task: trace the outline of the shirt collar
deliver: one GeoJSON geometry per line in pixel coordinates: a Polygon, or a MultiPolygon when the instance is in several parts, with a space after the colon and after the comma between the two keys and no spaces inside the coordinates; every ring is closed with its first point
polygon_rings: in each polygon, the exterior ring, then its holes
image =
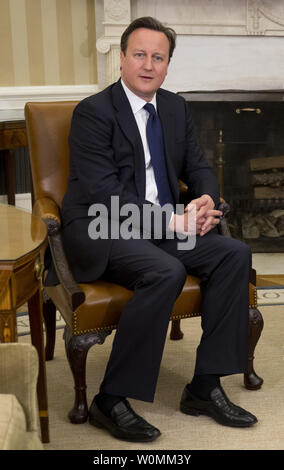
{"type": "MultiPolygon", "coordinates": [[[[121,78],[121,83],[128,99],[133,112],[135,114],[142,109],[147,102],[143,99],[138,96],[129,89],[125,84],[121,78]]],[[[150,102],[150,103],[154,105],[154,106],[157,111],[156,100],[156,92],[153,98],[150,102]]]]}

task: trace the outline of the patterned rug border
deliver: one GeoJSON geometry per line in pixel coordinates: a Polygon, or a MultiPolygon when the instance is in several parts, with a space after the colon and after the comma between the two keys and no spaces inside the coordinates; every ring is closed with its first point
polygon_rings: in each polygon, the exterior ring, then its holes
{"type": "Polygon", "coordinates": [[[258,305],[259,307],[264,306],[279,306],[284,305],[284,286],[278,286],[268,287],[260,286],[262,287],[257,287],[257,299],[258,305]]]}

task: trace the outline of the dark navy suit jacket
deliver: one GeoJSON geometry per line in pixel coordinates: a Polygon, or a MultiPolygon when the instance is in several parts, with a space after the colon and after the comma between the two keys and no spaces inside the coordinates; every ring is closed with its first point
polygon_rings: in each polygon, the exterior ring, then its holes
{"type": "MultiPolygon", "coordinates": [[[[142,209],[143,204],[150,204],[145,199],[145,163],[143,147],[137,124],[127,97],[119,80],[101,92],[85,99],[78,104],[74,111],[69,137],[70,151],[70,173],[67,189],[62,205],[62,213],[63,229],[75,220],[88,218],[89,207],[95,203],[104,204],[110,212],[111,196],[119,196],[120,205],[131,203],[142,209]]],[[[188,186],[189,199],[199,197],[203,194],[210,194],[217,205],[219,198],[219,190],[217,180],[209,166],[196,140],[192,118],[187,103],[181,96],[159,88],[157,92],[157,108],[163,129],[166,159],[169,180],[175,203],[179,203],[179,178],[188,186]]],[[[72,268],[75,280],[87,282],[100,277],[106,266],[112,240],[94,240],[95,262],[96,267],[83,279],[78,279],[80,275],[76,273],[76,267],[72,268]]],[[[82,256],[88,256],[82,247],[82,256]]]]}

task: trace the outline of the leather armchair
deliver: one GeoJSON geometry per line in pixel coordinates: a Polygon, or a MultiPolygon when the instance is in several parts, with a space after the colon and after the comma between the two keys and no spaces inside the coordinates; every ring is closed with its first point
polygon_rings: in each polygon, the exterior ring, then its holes
{"type": "MultiPolygon", "coordinates": [[[[72,423],[82,423],[87,420],[88,410],[86,395],[86,359],[89,348],[97,343],[102,344],[107,336],[117,327],[122,310],[127,300],[131,298],[132,292],[123,287],[100,280],[86,284],[77,284],[73,277],[64,254],[60,231],[61,224],[60,208],[67,184],[69,160],[68,136],[73,110],[77,102],[34,103],[26,103],[25,112],[33,186],[33,212],[44,220],[47,226],[49,246],[60,284],[53,287],[45,287],[44,315],[47,333],[46,358],[51,360],[53,356],[55,333],[55,308],[59,310],[66,323],[64,335],[66,352],[75,382],[75,403],[68,416],[72,423]]],[[[193,276],[188,276],[181,294],[175,303],[171,318],[172,322],[170,339],[181,339],[183,335],[180,329],[180,320],[201,315],[201,296],[199,279],[193,276]]],[[[245,387],[254,390],[260,388],[263,381],[255,372],[253,366],[254,350],[261,333],[263,322],[261,315],[257,308],[255,278],[255,271],[253,271],[250,286],[250,329],[248,367],[248,372],[244,377],[245,387]]],[[[225,217],[218,226],[219,232],[226,236],[231,236],[225,217]]],[[[228,210],[228,205],[223,200],[219,208],[225,212],[228,210]]]]}

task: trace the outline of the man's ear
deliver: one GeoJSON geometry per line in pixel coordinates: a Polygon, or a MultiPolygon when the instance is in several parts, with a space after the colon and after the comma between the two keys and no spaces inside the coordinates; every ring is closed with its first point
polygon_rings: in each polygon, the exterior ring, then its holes
{"type": "Polygon", "coordinates": [[[125,59],[125,55],[123,51],[120,51],[120,71],[122,68],[122,66],[125,59]]]}

